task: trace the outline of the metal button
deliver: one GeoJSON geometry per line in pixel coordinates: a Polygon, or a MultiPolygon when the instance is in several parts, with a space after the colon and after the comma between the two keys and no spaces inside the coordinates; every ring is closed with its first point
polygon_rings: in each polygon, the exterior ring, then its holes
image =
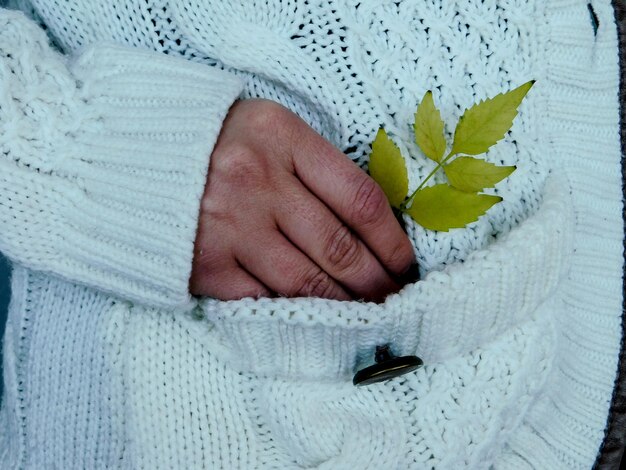
{"type": "Polygon", "coordinates": [[[384,381],[413,371],[419,368],[423,365],[423,361],[416,356],[406,356],[396,357],[390,352],[389,345],[376,346],[375,360],[376,364],[365,368],[357,372],[353,379],[353,384],[357,386],[362,386],[384,381]]]}

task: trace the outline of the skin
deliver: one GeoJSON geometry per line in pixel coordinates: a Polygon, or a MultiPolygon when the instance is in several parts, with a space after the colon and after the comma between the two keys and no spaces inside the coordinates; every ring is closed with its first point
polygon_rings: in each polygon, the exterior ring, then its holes
{"type": "Polygon", "coordinates": [[[317,133],[295,114],[279,104],[268,100],[240,100],[231,107],[213,152],[202,202],[189,290],[193,295],[232,300],[248,297],[318,297],[342,300],[364,299],[370,301],[380,301],[401,287],[397,277],[408,271],[414,262],[413,247],[393,214],[382,189],[344,154],[317,133]]]}

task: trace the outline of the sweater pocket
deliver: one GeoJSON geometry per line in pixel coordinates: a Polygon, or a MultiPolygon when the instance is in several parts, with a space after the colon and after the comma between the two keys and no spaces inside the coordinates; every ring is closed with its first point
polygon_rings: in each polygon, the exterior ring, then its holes
{"type": "Polygon", "coordinates": [[[537,309],[555,289],[567,271],[572,244],[572,215],[568,182],[553,176],[546,185],[543,204],[536,214],[484,249],[473,252],[465,261],[428,273],[422,280],[404,287],[399,293],[391,295],[381,304],[353,301],[344,302],[314,298],[245,299],[236,301],[201,300],[198,314],[208,322],[208,328],[201,327],[204,343],[237,370],[266,377],[325,380],[349,380],[360,365],[372,362],[376,346],[388,344],[396,355],[417,355],[426,363],[437,363],[458,357],[497,340],[502,334],[535,317],[537,309]]]}
{"type": "Polygon", "coordinates": [[[550,370],[555,346],[552,323],[554,299],[550,297],[567,271],[572,239],[569,187],[566,181],[554,178],[547,184],[542,206],[536,214],[485,249],[473,253],[464,263],[448,266],[388,297],[384,303],[342,302],[311,298],[222,301],[203,299],[196,310],[183,314],[156,309],[132,308],[125,326],[125,340],[126,426],[133,437],[126,448],[136,467],[154,468],[217,462],[221,468],[452,468],[477,468],[489,460],[520,422],[541,389],[550,370]],[[355,388],[350,381],[356,369],[372,361],[375,346],[388,343],[397,355],[418,354],[427,366],[383,384],[355,388]]]}

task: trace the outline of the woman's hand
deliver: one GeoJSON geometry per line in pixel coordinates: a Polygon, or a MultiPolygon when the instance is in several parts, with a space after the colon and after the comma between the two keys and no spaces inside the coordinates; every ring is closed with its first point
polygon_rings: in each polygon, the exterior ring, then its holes
{"type": "Polygon", "coordinates": [[[291,297],[320,297],[344,300],[359,299],[378,301],[401,287],[393,278],[405,272],[414,262],[412,246],[393,214],[382,190],[372,179],[346,156],[318,134],[295,114],[275,102],[257,99],[236,102],[230,110],[212,154],[208,178],[202,202],[190,287],[191,294],[214,297],[223,300],[276,295],[291,297]]]}

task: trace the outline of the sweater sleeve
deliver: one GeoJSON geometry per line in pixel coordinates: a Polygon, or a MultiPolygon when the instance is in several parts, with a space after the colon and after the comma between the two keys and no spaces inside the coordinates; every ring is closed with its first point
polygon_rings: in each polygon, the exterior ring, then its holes
{"type": "Polygon", "coordinates": [[[241,79],[221,70],[153,52],[111,45],[92,45],[75,57],[65,57],[50,49],[45,33],[21,13],[0,9],[0,250],[15,262],[114,294],[127,300],[152,306],[185,309],[193,307],[195,299],[187,292],[199,211],[211,152],[229,107],[243,90],[241,79]]]}

